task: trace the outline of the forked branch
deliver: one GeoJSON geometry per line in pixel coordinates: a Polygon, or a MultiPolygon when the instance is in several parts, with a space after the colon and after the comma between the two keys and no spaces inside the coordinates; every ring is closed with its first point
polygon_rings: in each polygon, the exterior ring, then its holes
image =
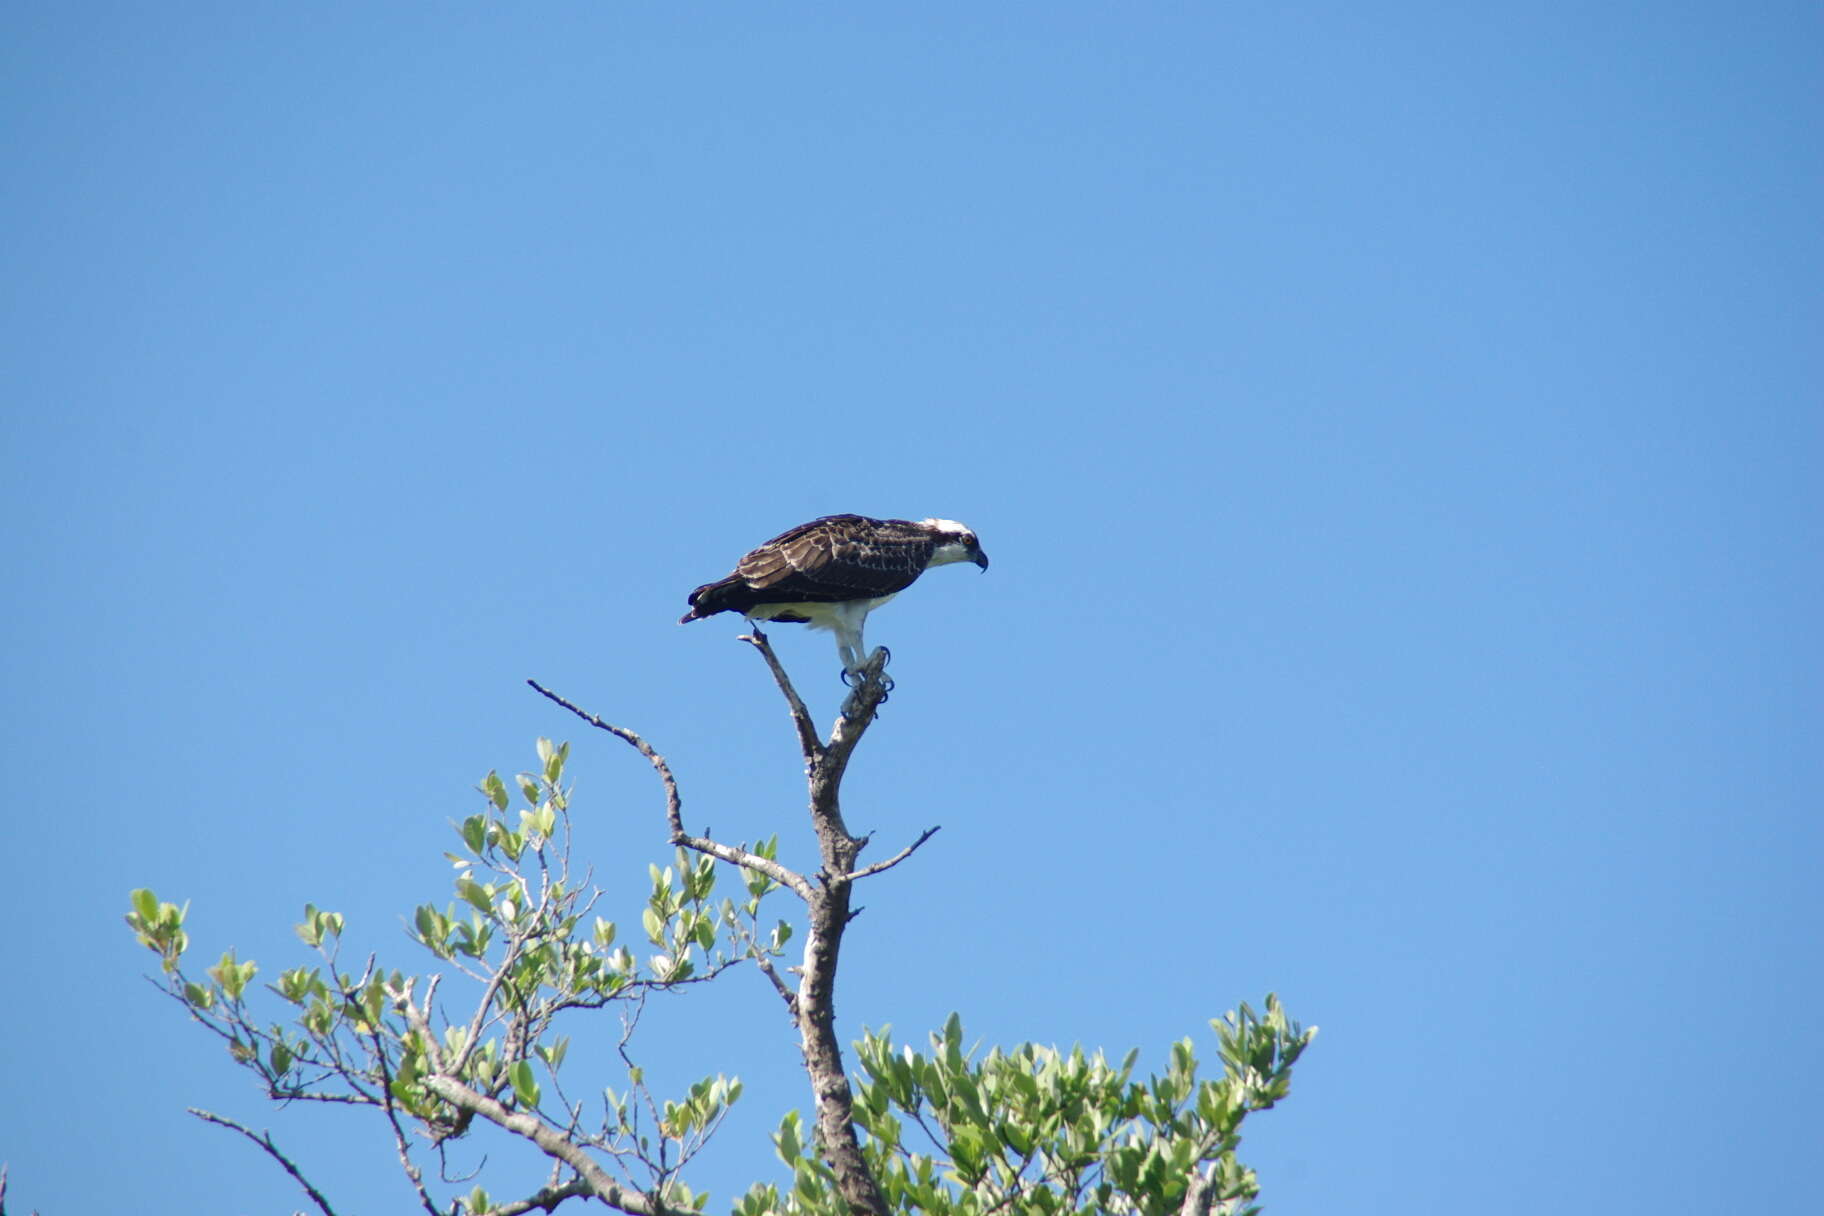
{"type": "Polygon", "coordinates": [[[755,625],[750,633],[737,639],[750,643],[761,653],[788,704],[802,753],[809,767],[814,769],[822,757],[824,749],[804,702],[797,693],[771,646],[767,636],[755,625]]]}
{"type": "Polygon", "coordinates": [[[887,1216],[887,1201],[862,1152],[855,1126],[852,1088],[845,1071],[834,1019],[834,990],[843,934],[849,921],[856,858],[868,841],[848,833],[839,805],[840,783],[850,757],[873,719],[891,684],[883,674],[888,652],[876,649],[865,665],[826,742],[818,743],[804,707],[763,635],[749,640],[759,649],[787,701],[806,761],[810,816],[817,835],[822,863],[817,887],[808,901],[808,925],[797,993],[786,1001],[796,1026],[815,1101],[817,1142],[852,1213],[887,1216]]]}
{"type": "MultiPolygon", "coordinates": [[[[888,652],[877,648],[862,667],[826,742],[820,739],[808,711],[763,632],[757,629],[742,638],[760,653],[787,704],[797,741],[806,763],[810,816],[818,839],[821,865],[815,882],[767,857],[684,832],[679,787],[663,757],[635,732],[607,722],[530,680],[531,687],[592,725],[618,737],[644,755],[664,783],[671,842],[763,875],[797,893],[808,905],[808,928],[795,991],[761,951],[757,955],[763,972],[783,999],[796,1028],[815,1100],[818,1144],[850,1211],[867,1216],[887,1216],[888,1204],[862,1153],[855,1123],[852,1087],[845,1070],[834,1021],[834,991],[842,937],[851,918],[852,883],[902,863],[939,829],[931,827],[895,856],[858,870],[856,862],[869,840],[849,833],[840,809],[840,786],[848,763],[892,686],[885,674],[888,652]]],[[[635,1216],[659,1216],[659,1210],[647,1197],[619,1189],[564,1133],[529,1114],[514,1111],[443,1073],[426,1079],[426,1085],[448,1101],[535,1142],[550,1155],[570,1165],[609,1204],[635,1216]]]]}
{"type": "Polygon", "coordinates": [[[539,684],[535,679],[526,682],[542,695],[576,715],[591,725],[623,740],[645,757],[659,775],[665,791],[671,843],[763,875],[808,900],[812,891],[812,884],[803,876],[776,861],[745,849],[686,833],[682,820],[681,797],[676,780],[663,756],[636,732],[608,722],[539,684]]]}
{"type": "Polygon", "coordinates": [[[874,863],[861,870],[851,873],[848,877],[852,880],[859,880],[885,871],[897,865],[909,857],[937,832],[942,829],[940,825],[925,829],[914,842],[893,856],[880,862],[874,863]]]}
{"type": "Polygon", "coordinates": [[[459,1109],[472,1112],[510,1132],[531,1141],[550,1157],[561,1161],[577,1173],[592,1193],[609,1206],[633,1216],[670,1216],[672,1209],[655,1200],[621,1185],[605,1171],[584,1148],[561,1130],[525,1111],[514,1111],[497,1101],[449,1076],[436,1074],[423,1078],[424,1086],[459,1109]]]}

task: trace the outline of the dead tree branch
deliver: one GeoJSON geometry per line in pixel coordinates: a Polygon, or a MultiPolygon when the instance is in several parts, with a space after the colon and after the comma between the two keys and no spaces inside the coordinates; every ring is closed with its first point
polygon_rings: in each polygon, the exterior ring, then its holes
{"type": "Polygon", "coordinates": [[[254,1143],[269,1155],[293,1177],[325,1216],[335,1216],[335,1212],[327,1200],[303,1175],[297,1166],[276,1147],[269,1133],[257,1134],[238,1122],[198,1108],[188,1108],[188,1112],[202,1120],[236,1131],[254,1143]]]}
{"type": "MultiPolygon", "coordinates": [[[[855,1123],[852,1087],[845,1070],[835,1027],[834,991],[843,933],[852,916],[852,884],[903,862],[939,829],[930,828],[894,857],[858,870],[856,861],[869,840],[849,833],[840,808],[840,787],[847,765],[892,686],[884,671],[888,656],[883,648],[872,653],[844,703],[827,741],[820,740],[809,713],[765,635],[757,628],[742,638],[760,653],[787,704],[806,768],[810,817],[818,840],[821,865],[814,881],[769,858],[685,832],[678,786],[664,758],[634,731],[608,723],[531,680],[532,688],[592,725],[623,740],[648,759],[664,785],[671,842],[762,875],[800,895],[808,907],[808,929],[795,992],[761,951],[754,951],[763,973],[784,1000],[797,1031],[815,1099],[817,1146],[831,1168],[843,1200],[857,1216],[887,1216],[888,1204],[862,1153],[855,1123]]],[[[531,1114],[512,1111],[443,1072],[426,1079],[427,1087],[460,1109],[470,1111],[532,1141],[551,1156],[568,1164],[606,1203],[637,1216],[661,1216],[657,1200],[620,1189],[575,1142],[531,1114]]]]}
{"type": "Polygon", "coordinates": [[[741,636],[738,640],[747,641],[761,653],[788,704],[808,771],[815,768],[822,757],[823,746],[807,709],[771,647],[767,636],[755,625],[750,634],[741,636]]]}
{"type": "Polygon", "coordinates": [[[561,1161],[577,1173],[591,1193],[609,1206],[633,1216],[674,1216],[673,1210],[654,1198],[631,1190],[616,1182],[580,1145],[561,1130],[526,1112],[516,1112],[454,1078],[439,1073],[422,1078],[425,1087],[461,1110],[470,1111],[514,1134],[529,1140],[549,1156],[561,1161]]]}
{"type": "Polygon", "coordinates": [[[605,721],[531,679],[526,682],[542,695],[570,711],[591,725],[625,741],[647,759],[658,774],[665,790],[671,843],[763,875],[807,900],[811,897],[812,885],[808,879],[776,861],[744,849],[687,833],[682,822],[681,797],[676,780],[663,756],[636,732],[605,721]]]}
{"type": "Polygon", "coordinates": [[[852,873],[848,876],[851,881],[859,880],[885,871],[897,865],[909,857],[937,832],[942,829],[940,824],[927,829],[910,845],[888,859],[872,864],[861,870],[852,873]]]}
{"type": "Polygon", "coordinates": [[[840,784],[848,762],[888,692],[885,649],[874,651],[825,743],[807,740],[808,716],[763,637],[755,642],[785,695],[807,759],[810,813],[822,856],[819,884],[807,900],[809,922],[796,998],[787,1002],[797,1028],[816,1106],[817,1145],[834,1173],[839,1191],[853,1213],[886,1216],[888,1205],[879,1184],[866,1164],[855,1127],[852,1087],[845,1071],[835,1027],[834,994],[842,937],[850,916],[856,858],[868,840],[851,835],[843,820],[839,802],[840,784]]]}
{"type": "Polygon", "coordinates": [[[495,1206],[489,1209],[488,1216],[521,1216],[525,1213],[537,1210],[549,1213],[566,1199],[591,1196],[593,1191],[587,1182],[579,1178],[558,1186],[547,1186],[528,1198],[495,1206]]]}

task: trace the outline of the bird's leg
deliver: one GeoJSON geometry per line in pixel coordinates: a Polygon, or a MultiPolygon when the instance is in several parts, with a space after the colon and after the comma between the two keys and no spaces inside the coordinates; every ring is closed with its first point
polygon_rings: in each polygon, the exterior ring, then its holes
{"type": "Polygon", "coordinates": [[[846,686],[854,687],[866,668],[868,659],[863,640],[862,621],[849,621],[839,607],[838,614],[837,637],[839,651],[843,665],[843,681],[846,686]]]}
{"type": "Polygon", "coordinates": [[[845,672],[844,682],[853,690],[844,701],[841,712],[843,717],[853,720],[859,716],[861,701],[877,681],[879,695],[873,699],[874,716],[878,716],[878,706],[884,704],[895,683],[883,670],[891,654],[884,646],[875,650],[852,672],[845,672]]]}

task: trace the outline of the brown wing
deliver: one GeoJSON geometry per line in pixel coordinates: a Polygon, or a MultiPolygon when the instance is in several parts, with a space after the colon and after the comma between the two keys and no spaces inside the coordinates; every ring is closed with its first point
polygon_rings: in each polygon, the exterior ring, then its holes
{"type": "Polygon", "coordinates": [[[737,565],[735,572],[754,594],[753,603],[796,602],[831,602],[888,595],[908,587],[927,566],[934,547],[929,533],[919,526],[903,520],[880,520],[854,515],[827,516],[788,531],[748,553],[737,565]]]}
{"type": "Polygon", "coordinates": [[[935,544],[926,529],[905,520],[881,520],[855,515],[831,515],[800,525],[762,544],[742,557],[731,575],[693,590],[688,600],[691,610],[681,619],[686,622],[729,610],[744,613],[757,605],[802,602],[836,602],[890,595],[910,585],[927,566],[935,544]]]}

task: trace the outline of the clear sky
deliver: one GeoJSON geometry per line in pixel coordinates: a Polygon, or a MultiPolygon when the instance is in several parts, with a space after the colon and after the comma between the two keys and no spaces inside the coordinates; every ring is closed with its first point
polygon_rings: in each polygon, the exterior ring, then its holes
{"type": "MultiPolygon", "coordinates": [[[[1814,1195],[1820,1133],[1821,451],[1820,14],[1816,4],[645,4],[591,3],[12,3],[0,9],[5,611],[3,749],[13,787],[0,1048],[0,1145],[16,1206],[55,1215],[291,1212],[304,1198],[252,1148],[181,1113],[195,1103],[274,1131],[345,1211],[405,1211],[411,1201],[378,1121],[334,1111],[271,1111],[221,1050],[138,978],[152,965],[120,924],[132,886],[189,901],[200,956],[234,945],[272,972],[303,960],[290,928],[307,900],[348,915],[351,945],[411,967],[399,917],[448,893],[449,822],[478,808],[477,779],[530,766],[536,736],[574,737],[580,844],[634,926],[648,860],[666,859],[659,794],[638,756],[577,726],[521,684],[536,676],[668,752],[694,824],[736,839],[802,831],[798,762],[775,694],[728,618],[677,628],[684,595],[762,538],[823,512],[958,517],[979,530],[994,567],[939,571],[872,619],[900,685],[849,782],[850,822],[895,842],[942,823],[922,854],[863,893],[838,1004],[845,1039],[885,1022],[916,1042],[955,1008],[974,1037],[1162,1051],[1239,1001],[1274,991],[1320,1034],[1285,1105],[1253,1122],[1244,1148],[1273,1214],[1800,1211],[1814,1195]]],[[[700,1178],[717,1196],[778,1172],[764,1135],[787,1105],[806,1105],[788,1025],[757,975],[691,997],[651,1046],[656,1073],[740,1072],[750,1093],[700,1178]]],[[[779,626],[779,646],[826,722],[840,692],[831,643],[779,626]]]]}

